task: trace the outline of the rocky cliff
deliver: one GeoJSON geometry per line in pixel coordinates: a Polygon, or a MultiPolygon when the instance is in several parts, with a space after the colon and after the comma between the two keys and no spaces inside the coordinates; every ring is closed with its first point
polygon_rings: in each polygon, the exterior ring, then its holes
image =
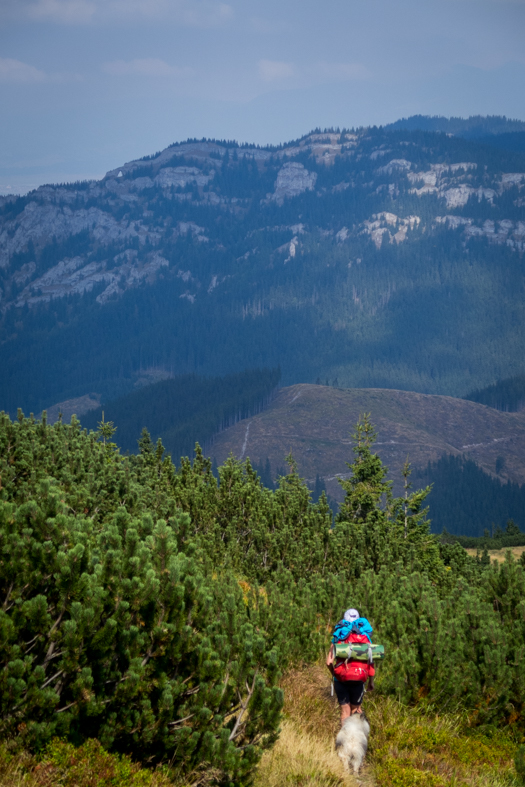
{"type": "MultiPolygon", "coordinates": [[[[300,226],[302,235],[316,231],[332,235],[342,244],[358,234],[369,235],[375,246],[406,241],[415,227],[430,233],[438,227],[460,231],[465,241],[478,237],[522,251],[525,247],[525,218],[507,217],[499,210],[497,219],[467,215],[469,206],[503,207],[505,203],[521,209],[525,204],[525,172],[492,172],[472,161],[449,163],[433,160],[432,150],[423,150],[414,143],[404,143],[405,158],[396,157],[395,147],[384,143],[375,145],[366,130],[357,134],[313,133],[293,144],[266,149],[205,141],[176,144],[151,157],[126,163],[107,173],[104,180],[64,186],[43,186],[24,198],[0,198],[0,268],[4,269],[0,309],[30,305],[88,291],[99,285],[98,303],[122,295],[127,289],[151,283],[169,263],[162,252],[163,242],[189,233],[201,242],[209,242],[210,229],[189,221],[172,222],[150,210],[158,195],[196,210],[210,206],[218,212],[244,213],[258,203],[282,206],[286,200],[310,191],[321,203],[328,192],[345,194],[347,201],[355,190],[361,199],[378,194],[392,206],[401,192],[415,195],[421,203],[421,215],[402,216],[391,210],[374,213],[351,227],[313,221],[300,226]],[[231,173],[248,161],[267,175],[274,188],[261,199],[257,192],[258,183],[247,178],[248,194],[226,193],[218,182],[217,170],[226,166],[231,173]],[[83,233],[89,233],[90,248],[83,253],[58,259],[44,271],[37,261],[40,253],[52,242],[57,244],[83,233]],[[308,168],[308,159],[317,166],[331,167],[338,158],[354,164],[355,180],[336,182],[328,188],[318,183],[318,173],[308,168]],[[370,180],[362,182],[360,168],[366,165],[370,180]],[[421,153],[425,152],[426,166],[421,166],[421,153]],[[97,260],[93,260],[93,246],[98,250],[97,260]],[[429,211],[429,197],[436,197],[429,211]]],[[[297,237],[290,242],[297,248],[297,237]]]]}

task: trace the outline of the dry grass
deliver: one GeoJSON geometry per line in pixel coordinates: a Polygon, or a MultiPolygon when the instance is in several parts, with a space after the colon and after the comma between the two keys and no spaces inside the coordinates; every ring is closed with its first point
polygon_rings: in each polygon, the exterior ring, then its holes
{"type": "Polygon", "coordinates": [[[465,717],[458,714],[425,713],[418,709],[404,706],[390,698],[378,696],[369,700],[367,710],[372,729],[370,754],[376,776],[382,787],[499,787],[515,785],[513,760],[517,745],[504,732],[497,732],[489,737],[479,731],[468,729],[465,717]]]}
{"type": "MultiPolygon", "coordinates": [[[[500,563],[505,561],[506,554],[509,550],[517,561],[525,551],[525,546],[518,546],[516,547],[509,547],[498,550],[487,550],[491,560],[495,560],[500,563]]],[[[464,550],[470,555],[474,557],[479,554],[479,550],[471,548],[464,550]]]]}
{"type": "Polygon", "coordinates": [[[260,764],[255,782],[255,787],[283,787],[287,785],[298,787],[341,787],[356,783],[349,778],[344,776],[340,760],[335,753],[333,742],[329,742],[303,732],[293,721],[285,720],[282,726],[282,731],[278,742],[270,752],[265,753],[260,764]]]}
{"type": "Polygon", "coordinates": [[[489,736],[468,728],[466,718],[459,714],[440,714],[404,706],[392,699],[374,694],[366,695],[365,706],[371,727],[370,746],[367,762],[357,780],[345,774],[334,750],[334,739],[339,726],[337,705],[330,697],[329,676],[324,666],[318,665],[289,673],[282,682],[285,693],[285,717],[280,738],[274,749],[263,756],[254,787],[340,787],[354,785],[370,787],[513,787],[517,785],[513,763],[516,745],[508,735],[501,731],[494,732],[489,736]]]}
{"type": "Polygon", "coordinates": [[[24,771],[21,758],[10,760],[3,760],[0,764],[0,783],[1,787],[33,787],[35,783],[30,774],[24,771]]]}
{"type": "Polygon", "coordinates": [[[330,676],[324,665],[315,665],[305,669],[292,671],[287,674],[281,684],[285,692],[284,718],[281,735],[275,747],[263,756],[253,787],[351,787],[358,784],[373,787],[376,783],[368,767],[363,768],[358,781],[351,775],[345,774],[340,760],[335,751],[335,737],[339,728],[339,711],[335,698],[330,697],[330,676]]]}

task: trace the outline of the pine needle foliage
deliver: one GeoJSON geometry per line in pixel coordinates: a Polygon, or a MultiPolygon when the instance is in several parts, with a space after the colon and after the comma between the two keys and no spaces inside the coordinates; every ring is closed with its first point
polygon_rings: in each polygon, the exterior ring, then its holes
{"type": "MultiPolygon", "coordinates": [[[[81,431],[78,422],[51,427],[23,419],[13,424],[2,417],[2,499],[0,503],[1,564],[0,733],[4,738],[19,734],[31,748],[41,747],[57,734],[77,742],[96,736],[105,748],[124,751],[149,764],[168,760],[172,767],[190,771],[205,761],[239,780],[254,767],[264,747],[275,740],[283,694],[275,685],[279,667],[276,650],[250,617],[240,586],[230,574],[212,576],[189,536],[190,519],[169,500],[160,483],[141,498],[142,486],[114,449],[81,431]],[[37,456],[45,457],[39,467],[37,456]]],[[[146,455],[144,471],[149,467],[154,478],[160,467],[158,451],[146,455]]]]}
{"type": "Polygon", "coordinates": [[[185,458],[177,470],[161,444],[143,433],[138,456],[123,457],[102,432],[87,433],[76,419],[51,425],[19,414],[17,421],[0,414],[0,736],[42,751],[56,735],[78,745],[95,737],[106,750],[130,756],[149,766],[165,763],[179,776],[211,770],[216,784],[249,785],[260,756],[278,737],[283,696],[278,684],[281,672],[291,665],[315,661],[326,647],[332,625],[347,605],[355,606],[370,619],[389,656],[379,670],[378,688],[401,703],[438,704],[443,710],[463,707],[474,724],[524,724],[525,684],[521,667],[525,646],[525,572],[510,556],[500,567],[469,557],[458,544],[442,544],[430,533],[423,489],[395,499],[385,479],[387,471],[373,451],[374,429],[366,416],[358,424],[350,478],[343,482],[347,496],[334,526],[325,496],[315,504],[291,457],[275,492],[265,488],[250,463],[229,458],[214,477],[211,463],[197,446],[193,463],[185,458]]]}

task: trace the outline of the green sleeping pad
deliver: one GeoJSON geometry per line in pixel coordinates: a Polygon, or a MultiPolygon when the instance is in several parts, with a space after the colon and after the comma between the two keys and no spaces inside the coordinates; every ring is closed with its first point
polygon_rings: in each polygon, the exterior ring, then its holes
{"type": "Polygon", "coordinates": [[[343,642],[335,644],[335,655],[337,659],[348,659],[368,662],[368,657],[369,647],[371,647],[373,660],[375,661],[383,659],[385,654],[383,645],[379,644],[373,644],[370,646],[365,643],[346,643],[343,642]]]}

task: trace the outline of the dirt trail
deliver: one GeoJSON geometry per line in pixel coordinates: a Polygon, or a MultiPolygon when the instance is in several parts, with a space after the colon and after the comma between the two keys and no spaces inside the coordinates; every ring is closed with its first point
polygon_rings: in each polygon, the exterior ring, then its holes
{"type": "Polygon", "coordinates": [[[314,665],[306,671],[299,670],[288,673],[282,683],[285,694],[284,719],[280,738],[273,749],[264,755],[254,787],[281,787],[285,784],[296,784],[302,787],[376,787],[371,768],[366,762],[357,778],[352,774],[346,774],[340,760],[335,751],[335,738],[339,729],[339,708],[330,691],[330,677],[324,665],[314,665]]]}

